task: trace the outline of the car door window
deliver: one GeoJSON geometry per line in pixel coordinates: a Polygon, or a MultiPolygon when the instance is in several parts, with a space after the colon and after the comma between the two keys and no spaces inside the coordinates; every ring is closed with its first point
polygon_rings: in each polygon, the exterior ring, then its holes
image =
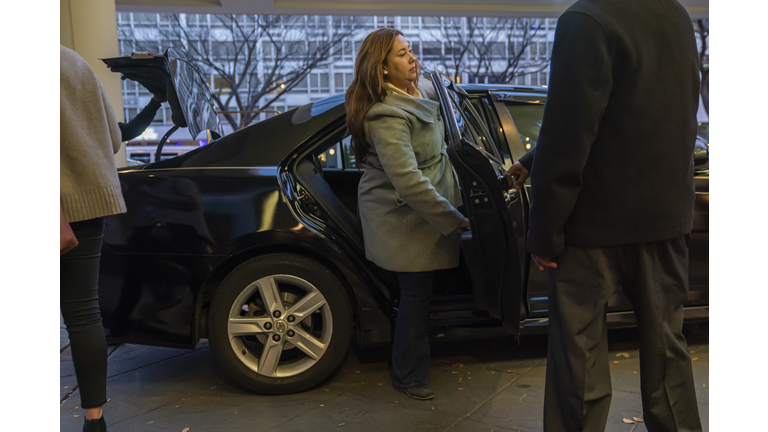
{"type": "Polygon", "coordinates": [[[528,152],[534,149],[538,140],[544,112],[544,104],[520,103],[511,103],[507,102],[506,106],[513,120],[527,151],[528,152]]]}
{"type": "Polygon", "coordinates": [[[502,144],[506,142],[506,140],[503,135],[503,130],[498,122],[498,118],[495,114],[490,101],[484,97],[479,98],[473,98],[469,100],[473,106],[476,112],[480,115],[486,126],[492,141],[495,145],[496,149],[502,160],[511,160],[511,156],[508,147],[502,144]]]}
{"type": "Polygon", "coordinates": [[[500,159],[496,145],[490,135],[487,131],[487,127],[479,117],[469,102],[462,101],[455,92],[448,90],[448,92],[451,97],[451,107],[454,115],[461,135],[465,140],[479,149],[487,156],[492,158],[498,162],[503,164],[500,159]]]}
{"type": "Polygon", "coordinates": [[[325,170],[358,170],[358,168],[355,156],[351,146],[351,136],[347,136],[317,155],[317,157],[324,171],[325,170]]]}

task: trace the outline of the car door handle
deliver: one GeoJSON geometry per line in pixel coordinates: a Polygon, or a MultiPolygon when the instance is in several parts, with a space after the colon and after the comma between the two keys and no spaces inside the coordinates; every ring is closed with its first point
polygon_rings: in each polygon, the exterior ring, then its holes
{"type": "Polygon", "coordinates": [[[513,188],[514,182],[513,178],[502,174],[498,178],[499,182],[501,183],[503,194],[507,207],[514,203],[519,199],[519,195],[517,190],[513,188]]]}

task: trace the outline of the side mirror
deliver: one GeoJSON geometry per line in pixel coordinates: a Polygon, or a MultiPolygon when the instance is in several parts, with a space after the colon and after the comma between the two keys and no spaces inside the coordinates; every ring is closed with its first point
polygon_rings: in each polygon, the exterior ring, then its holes
{"type": "Polygon", "coordinates": [[[707,141],[700,137],[697,137],[693,155],[694,163],[694,171],[704,171],[708,170],[709,150],[709,145],[707,141]]]}

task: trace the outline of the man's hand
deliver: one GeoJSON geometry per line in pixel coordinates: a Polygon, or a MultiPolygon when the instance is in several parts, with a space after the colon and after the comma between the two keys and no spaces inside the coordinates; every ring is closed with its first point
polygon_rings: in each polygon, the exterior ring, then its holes
{"type": "Polygon", "coordinates": [[[162,94],[154,94],[152,98],[153,99],[160,103],[166,102],[167,100],[167,99],[166,95],[162,94]]]}
{"type": "Polygon", "coordinates": [[[532,257],[539,270],[542,271],[544,270],[544,267],[557,268],[557,264],[546,259],[535,255],[532,255],[532,257]]]}
{"type": "Polygon", "coordinates": [[[459,233],[463,233],[469,226],[469,222],[468,218],[464,218],[463,220],[457,228],[456,231],[459,233]]]}
{"type": "Polygon", "coordinates": [[[515,180],[513,187],[516,190],[521,190],[525,182],[530,176],[529,172],[523,165],[517,162],[509,168],[505,174],[506,175],[514,178],[515,180]]]}

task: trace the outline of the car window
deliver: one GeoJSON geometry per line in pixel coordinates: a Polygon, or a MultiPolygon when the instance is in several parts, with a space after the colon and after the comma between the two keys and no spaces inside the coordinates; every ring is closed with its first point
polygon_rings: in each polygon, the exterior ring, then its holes
{"type": "Polygon", "coordinates": [[[324,170],[358,170],[356,159],[351,147],[351,136],[347,136],[317,156],[324,170]]]}
{"type": "Polygon", "coordinates": [[[496,145],[490,135],[487,131],[487,127],[474,111],[469,102],[461,102],[461,100],[455,92],[448,90],[451,100],[452,109],[461,135],[465,140],[500,162],[500,157],[496,145]]]}
{"type": "Polygon", "coordinates": [[[483,97],[479,98],[472,98],[470,101],[478,114],[479,114],[486,125],[491,138],[497,149],[499,155],[502,155],[504,159],[511,159],[508,148],[502,144],[507,140],[502,136],[503,131],[498,122],[498,118],[495,113],[491,103],[487,98],[483,97]]]}
{"type": "Polygon", "coordinates": [[[544,104],[516,103],[511,103],[507,102],[506,106],[513,120],[522,140],[527,152],[534,149],[538,140],[544,111],[544,104]]]}

